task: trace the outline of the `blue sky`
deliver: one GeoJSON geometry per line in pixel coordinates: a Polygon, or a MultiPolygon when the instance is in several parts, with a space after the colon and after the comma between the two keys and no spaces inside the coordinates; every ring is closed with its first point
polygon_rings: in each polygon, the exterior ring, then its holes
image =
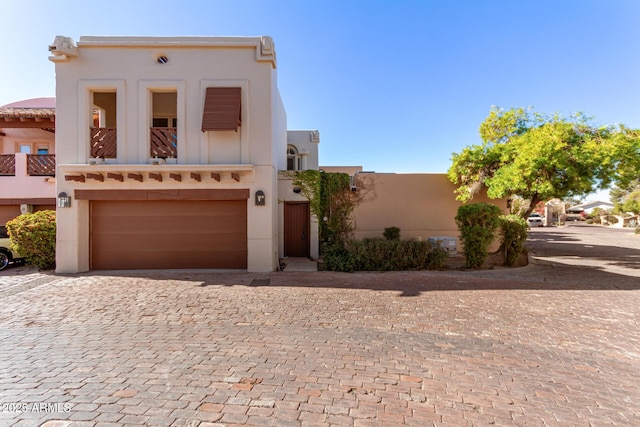
{"type": "Polygon", "coordinates": [[[364,169],[382,172],[446,172],[452,153],[479,142],[478,128],[493,104],[502,107],[532,106],[539,112],[570,114],[582,110],[601,124],[623,123],[640,128],[640,1],[634,0],[500,0],[384,1],[240,0],[218,1],[111,0],[105,2],[29,0],[1,0],[3,22],[0,28],[0,105],[27,98],[54,95],[54,69],[48,58],[47,46],[57,34],[77,39],[83,35],[271,35],[277,45],[279,86],[288,116],[288,129],[318,129],[321,135],[320,162],[324,165],[362,165],[364,169]]]}

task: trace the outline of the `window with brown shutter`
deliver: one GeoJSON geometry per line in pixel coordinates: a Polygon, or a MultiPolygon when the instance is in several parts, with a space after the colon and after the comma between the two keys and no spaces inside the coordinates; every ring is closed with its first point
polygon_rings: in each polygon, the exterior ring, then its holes
{"type": "Polygon", "coordinates": [[[241,87],[208,87],[206,91],[204,106],[202,125],[202,131],[231,130],[237,131],[237,127],[241,125],[241,87]]]}

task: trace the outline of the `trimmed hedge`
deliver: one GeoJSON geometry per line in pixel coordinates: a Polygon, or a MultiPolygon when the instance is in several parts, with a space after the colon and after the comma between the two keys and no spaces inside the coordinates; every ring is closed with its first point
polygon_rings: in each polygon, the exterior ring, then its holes
{"type": "Polygon", "coordinates": [[[345,272],[364,271],[395,271],[433,269],[444,269],[448,255],[445,249],[433,245],[425,241],[411,241],[389,240],[381,238],[371,238],[360,240],[348,240],[340,244],[334,244],[326,247],[323,254],[324,269],[328,271],[341,271],[345,272]]]}
{"type": "Polygon", "coordinates": [[[460,239],[463,245],[466,262],[468,268],[481,268],[488,256],[488,250],[495,236],[495,233],[500,224],[501,209],[496,206],[488,203],[478,203],[474,204],[468,204],[460,206],[455,220],[460,232],[460,239]]]}
{"type": "Polygon", "coordinates": [[[384,229],[383,236],[386,240],[400,240],[400,228],[396,227],[388,227],[384,229]]]}
{"type": "Polygon", "coordinates": [[[528,230],[529,228],[526,220],[517,215],[502,215],[500,219],[501,249],[504,254],[504,266],[514,266],[520,255],[526,251],[525,245],[528,235],[528,230]]]}
{"type": "Polygon", "coordinates": [[[21,215],[6,223],[6,227],[12,243],[12,249],[23,257],[27,263],[43,269],[53,268],[55,264],[56,240],[56,215],[54,210],[45,210],[37,212],[21,215]]]}

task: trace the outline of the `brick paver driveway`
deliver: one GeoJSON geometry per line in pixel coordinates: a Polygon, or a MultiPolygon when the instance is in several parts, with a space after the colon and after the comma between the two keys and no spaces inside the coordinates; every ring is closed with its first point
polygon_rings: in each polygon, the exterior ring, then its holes
{"type": "Polygon", "coordinates": [[[351,274],[313,273],[234,274],[230,273],[172,272],[153,274],[60,277],[3,297],[0,312],[0,425],[99,426],[325,425],[528,425],[640,425],[640,339],[639,326],[640,282],[607,271],[610,282],[590,282],[576,274],[554,278],[552,265],[536,265],[521,269],[480,272],[416,272],[351,274]]]}

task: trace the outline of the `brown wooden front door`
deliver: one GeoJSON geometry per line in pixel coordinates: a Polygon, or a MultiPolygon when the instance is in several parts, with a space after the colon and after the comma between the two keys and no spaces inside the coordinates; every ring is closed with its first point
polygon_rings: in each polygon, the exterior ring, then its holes
{"type": "Polygon", "coordinates": [[[309,223],[309,203],[285,203],[284,208],[284,255],[288,257],[309,257],[310,242],[309,235],[310,230],[309,223]]]}

